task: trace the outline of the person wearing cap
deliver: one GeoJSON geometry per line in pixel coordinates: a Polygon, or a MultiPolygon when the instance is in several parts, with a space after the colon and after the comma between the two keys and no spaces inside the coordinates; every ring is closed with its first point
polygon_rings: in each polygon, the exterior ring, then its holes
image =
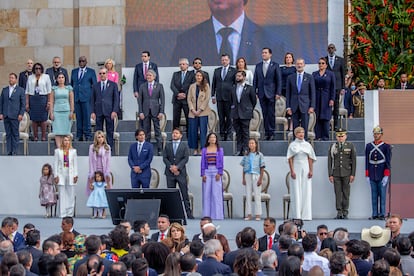
{"type": "Polygon", "coordinates": [[[334,186],[336,201],[336,206],[337,214],[336,219],[347,219],[348,217],[350,188],[350,184],[354,181],[356,169],[356,149],[352,143],[346,141],[347,137],[347,133],[345,129],[339,128],[336,132],[336,136],[337,142],[332,144],[329,149],[328,158],[328,164],[329,180],[334,186]]]}
{"type": "Polygon", "coordinates": [[[365,169],[367,182],[371,187],[372,211],[372,215],[370,219],[379,219],[383,220],[385,217],[386,191],[390,174],[391,162],[391,146],[383,141],[382,142],[383,130],[380,126],[376,126],[373,130],[374,141],[366,145],[365,154],[365,169]]]}
{"type": "Polygon", "coordinates": [[[359,82],[357,86],[357,90],[353,94],[352,99],[352,103],[354,107],[354,111],[353,116],[355,118],[363,118],[364,116],[364,109],[365,111],[364,104],[364,95],[367,88],[363,82],[359,82]]]}
{"type": "Polygon", "coordinates": [[[374,261],[381,259],[385,251],[388,247],[386,246],[388,242],[390,239],[391,233],[390,229],[386,228],[382,228],[379,226],[375,225],[370,228],[363,228],[361,234],[361,240],[365,241],[369,243],[371,247],[371,251],[373,252],[374,256],[374,261]]]}

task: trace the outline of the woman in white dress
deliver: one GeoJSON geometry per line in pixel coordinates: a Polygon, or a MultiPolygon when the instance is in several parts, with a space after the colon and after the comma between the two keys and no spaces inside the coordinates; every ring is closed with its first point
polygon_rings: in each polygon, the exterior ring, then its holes
{"type": "Polygon", "coordinates": [[[290,190],[291,200],[290,217],[293,218],[307,220],[312,220],[312,186],[313,166],[313,162],[316,161],[316,156],[311,144],[304,140],[305,132],[303,127],[297,127],[294,131],[296,139],[289,145],[287,153],[287,159],[288,159],[291,176],[290,181],[290,190]]]}

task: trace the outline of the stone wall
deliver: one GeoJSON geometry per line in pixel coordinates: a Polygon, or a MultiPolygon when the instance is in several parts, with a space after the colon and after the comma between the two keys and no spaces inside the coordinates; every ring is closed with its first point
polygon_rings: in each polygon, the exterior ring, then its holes
{"type": "Polygon", "coordinates": [[[60,56],[64,67],[70,70],[78,65],[78,56],[85,55],[88,59],[88,66],[98,69],[97,62],[101,62],[109,58],[116,60],[116,68],[119,73],[125,59],[125,0],[10,0],[0,0],[0,86],[4,87],[8,81],[8,73],[13,72],[18,73],[25,70],[27,58],[43,64],[45,68],[50,67],[54,56],[60,56]]]}

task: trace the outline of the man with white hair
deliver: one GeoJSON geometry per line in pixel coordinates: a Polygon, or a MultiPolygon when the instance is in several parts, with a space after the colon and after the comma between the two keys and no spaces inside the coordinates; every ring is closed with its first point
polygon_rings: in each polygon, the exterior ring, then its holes
{"type": "Polygon", "coordinates": [[[276,268],[278,264],[277,256],[274,250],[266,250],[261,254],[260,258],[260,262],[262,265],[262,271],[264,275],[269,276],[275,276],[277,275],[276,268]]]}
{"type": "Polygon", "coordinates": [[[204,252],[206,259],[198,265],[197,271],[204,276],[210,276],[216,274],[221,274],[226,275],[232,273],[231,269],[228,265],[221,263],[223,260],[223,256],[224,252],[221,244],[217,239],[213,239],[205,242],[204,252]]]}

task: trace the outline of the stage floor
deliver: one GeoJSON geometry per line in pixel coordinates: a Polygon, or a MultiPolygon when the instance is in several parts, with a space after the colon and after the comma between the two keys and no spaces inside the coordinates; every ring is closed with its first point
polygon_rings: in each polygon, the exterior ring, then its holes
{"type": "MultiPolygon", "coordinates": [[[[330,231],[338,227],[346,227],[351,234],[351,238],[359,239],[362,228],[368,228],[374,225],[378,225],[384,227],[385,221],[356,219],[342,220],[333,220],[316,219],[311,221],[305,221],[303,229],[310,233],[315,232],[318,225],[323,224],[327,225],[330,231]]],[[[214,224],[219,227],[218,232],[225,235],[228,239],[232,249],[236,248],[234,240],[237,232],[248,226],[255,228],[258,237],[264,236],[263,227],[263,220],[259,221],[246,221],[239,219],[226,219],[214,221],[214,224]]],[[[29,216],[17,216],[19,223],[19,231],[22,231],[23,226],[27,223],[32,223],[40,230],[42,241],[50,236],[61,232],[61,218],[48,218],[29,216]]],[[[99,235],[104,234],[108,234],[114,226],[112,222],[111,218],[101,219],[92,219],[78,216],[75,220],[74,228],[79,232],[86,235],[95,234],[99,235]]],[[[186,236],[191,240],[194,234],[200,233],[199,222],[198,218],[193,220],[187,220],[186,231],[186,236]]],[[[406,235],[414,231],[414,219],[407,219],[403,221],[402,233],[406,235]]],[[[277,219],[277,225],[284,220],[277,219]]],[[[151,229],[151,234],[157,230],[151,229]]],[[[6,217],[1,214],[1,218],[6,217]]]]}

